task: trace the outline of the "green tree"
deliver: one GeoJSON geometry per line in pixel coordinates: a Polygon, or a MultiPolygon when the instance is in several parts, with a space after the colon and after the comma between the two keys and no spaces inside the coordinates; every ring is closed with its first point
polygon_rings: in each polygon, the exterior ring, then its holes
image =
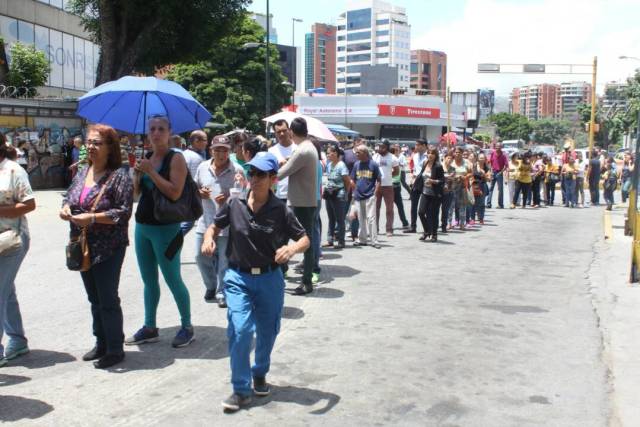
{"type": "Polygon", "coordinates": [[[558,146],[571,132],[571,123],[565,120],[560,120],[549,118],[543,118],[532,122],[532,126],[534,134],[534,142],[542,144],[548,144],[558,146]]]}
{"type": "MultiPolygon", "coordinates": [[[[266,46],[253,49],[243,49],[244,43],[259,43],[264,40],[265,31],[246,15],[238,23],[233,33],[211,43],[207,60],[193,63],[175,64],[166,77],[182,85],[212,113],[213,121],[236,127],[244,127],[257,133],[263,126],[261,120],[265,114],[265,64],[266,46]]],[[[279,55],[276,47],[270,46],[270,103],[272,112],[277,111],[290,100],[291,90],[283,83],[286,79],[277,61],[279,55]]]]}
{"type": "Polygon", "coordinates": [[[629,126],[628,130],[631,130],[635,127],[639,126],[638,119],[638,115],[640,111],[640,69],[637,69],[634,76],[627,78],[627,86],[624,92],[624,98],[628,101],[629,108],[626,113],[624,120],[629,126]]]}
{"type": "Polygon", "coordinates": [[[50,72],[50,65],[44,53],[38,50],[33,46],[29,46],[18,43],[14,43],[10,49],[11,55],[11,62],[9,67],[8,82],[10,85],[18,87],[35,87],[44,85],[50,72]]]}
{"type": "Polygon", "coordinates": [[[533,129],[531,123],[525,116],[519,114],[500,113],[490,116],[490,121],[497,126],[497,133],[500,138],[504,140],[517,139],[521,139],[528,143],[533,129]]]}
{"type": "Polygon", "coordinates": [[[92,40],[101,46],[96,85],[136,72],[151,74],[159,67],[174,63],[202,58],[211,42],[236,29],[234,23],[250,0],[195,0],[191,1],[175,0],[150,1],[145,0],[71,0],[68,7],[70,11],[80,16],[85,29],[92,35],[92,40]]]}

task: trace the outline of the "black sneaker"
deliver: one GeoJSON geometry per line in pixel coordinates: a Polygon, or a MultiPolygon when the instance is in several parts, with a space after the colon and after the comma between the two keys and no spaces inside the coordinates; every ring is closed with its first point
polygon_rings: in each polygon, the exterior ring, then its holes
{"type": "Polygon", "coordinates": [[[125,352],[118,354],[107,354],[102,357],[98,360],[94,362],[94,367],[97,369],[106,369],[115,365],[123,361],[125,357],[125,352]]]}
{"type": "Polygon", "coordinates": [[[99,359],[106,354],[106,349],[102,348],[101,348],[96,345],[96,346],[84,355],[83,354],[82,360],[85,361],[90,361],[94,360],[99,359]]]}
{"type": "Polygon", "coordinates": [[[403,233],[416,233],[416,228],[410,227],[412,228],[409,228],[405,230],[403,230],[403,233]]]}
{"type": "Polygon", "coordinates": [[[205,302],[210,303],[215,303],[217,299],[216,298],[216,291],[214,290],[206,290],[204,297],[205,302]]]}
{"type": "Polygon", "coordinates": [[[143,326],[132,336],[126,339],[125,342],[126,345],[136,345],[145,343],[149,343],[158,342],[159,338],[158,328],[151,328],[143,326]]]}
{"type": "Polygon", "coordinates": [[[222,406],[225,411],[232,412],[238,411],[242,407],[248,405],[251,401],[251,396],[243,396],[236,393],[232,393],[229,397],[222,401],[222,406]]]}
{"type": "Polygon", "coordinates": [[[194,341],[194,330],[193,325],[189,327],[182,327],[177,333],[172,342],[172,347],[176,348],[187,347],[190,343],[194,341]]]}
{"type": "Polygon", "coordinates": [[[310,293],[313,292],[313,288],[312,284],[303,284],[294,289],[294,294],[297,295],[305,295],[310,293]]]}
{"type": "Polygon", "coordinates": [[[270,394],[270,387],[268,383],[266,382],[266,378],[264,377],[254,377],[253,380],[254,389],[254,393],[258,396],[266,396],[270,394]]]}

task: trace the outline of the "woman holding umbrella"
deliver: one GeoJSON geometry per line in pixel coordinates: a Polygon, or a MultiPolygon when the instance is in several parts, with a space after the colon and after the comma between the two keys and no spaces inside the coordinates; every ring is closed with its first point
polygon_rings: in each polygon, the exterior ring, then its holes
{"type": "Polygon", "coordinates": [[[185,159],[182,155],[170,149],[169,140],[172,133],[171,124],[166,116],[152,116],[148,122],[148,135],[152,148],[152,153],[139,161],[135,168],[139,174],[135,182],[135,192],[141,196],[136,213],[135,246],[138,264],[144,285],[145,321],[143,327],[125,341],[126,345],[133,345],[158,341],[159,337],[156,321],[156,314],[160,296],[160,288],[158,278],[158,266],[172,293],[181,317],[181,326],[172,343],[173,348],[188,346],[194,340],[194,333],[191,321],[189,292],[181,277],[180,262],[180,252],[182,244],[182,234],[180,230],[180,223],[162,224],[154,218],[153,188],[157,188],[168,199],[175,201],[181,197],[188,171],[185,159]]]}

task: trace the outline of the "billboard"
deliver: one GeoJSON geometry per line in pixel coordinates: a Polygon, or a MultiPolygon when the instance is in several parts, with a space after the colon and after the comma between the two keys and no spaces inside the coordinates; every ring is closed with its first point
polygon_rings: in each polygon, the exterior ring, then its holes
{"type": "Polygon", "coordinates": [[[479,117],[481,120],[486,118],[494,113],[495,101],[495,91],[491,89],[479,89],[478,93],[479,101],[479,117]]]}

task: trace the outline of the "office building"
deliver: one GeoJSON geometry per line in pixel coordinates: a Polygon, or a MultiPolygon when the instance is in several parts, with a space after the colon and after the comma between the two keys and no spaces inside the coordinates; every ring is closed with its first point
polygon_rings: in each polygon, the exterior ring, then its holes
{"type": "Polygon", "coordinates": [[[327,93],[332,94],[336,94],[336,27],[331,25],[317,23],[312,26],[311,32],[305,35],[305,89],[308,90],[316,88],[325,88],[327,93]]]}
{"type": "Polygon", "coordinates": [[[579,104],[590,104],[591,100],[592,84],[585,82],[566,82],[560,84],[558,96],[556,102],[556,116],[565,119],[576,119],[578,115],[577,108],[579,104]]]}
{"type": "Polygon", "coordinates": [[[524,115],[531,120],[535,120],[546,117],[553,118],[557,116],[557,110],[556,110],[559,85],[543,83],[545,84],[531,85],[513,89],[511,99],[511,103],[512,113],[524,115]]]}
{"type": "MultiPolygon", "coordinates": [[[[266,31],[267,27],[267,21],[266,14],[261,13],[251,12],[249,17],[257,23],[266,31]]],[[[274,44],[278,44],[278,40],[277,29],[273,25],[273,14],[270,14],[269,21],[269,42],[274,44]]]]}
{"type": "Polygon", "coordinates": [[[410,63],[411,59],[410,42],[410,27],[405,8],[398,7],[379,0],[353,0],[348,2],[348,10],[340,15],[337,22],[337,47],[336,92],[340,93],[361,94],[361,67],[366,66],[384,65],[397,68],[398,72],[396,87],[403,88],[409,88],[410,82],[410,63]]]}
{"type": "Polygon", "coordinates": [[[446,96],[447,56],[445,52],[425,50],[420,49],[411,51],[410,75],[410,88],[427,90],[429,94],[440,96],[446,96]]]}
{"type": "Polygon", "coordinates": [[[0,0],[0,34],[4,41],[7,58],[10,64],[10,48],[16,41],[26,45],[31,45],[44,52],[51,65],[51,71],[45,86],[36,89],[40,96],[72,97],[79,96],[94,87],[99,56],[99,47],[89,40],[89,35],[82,26],[80,18],[65,11],[68,0],[0,0]]]}

